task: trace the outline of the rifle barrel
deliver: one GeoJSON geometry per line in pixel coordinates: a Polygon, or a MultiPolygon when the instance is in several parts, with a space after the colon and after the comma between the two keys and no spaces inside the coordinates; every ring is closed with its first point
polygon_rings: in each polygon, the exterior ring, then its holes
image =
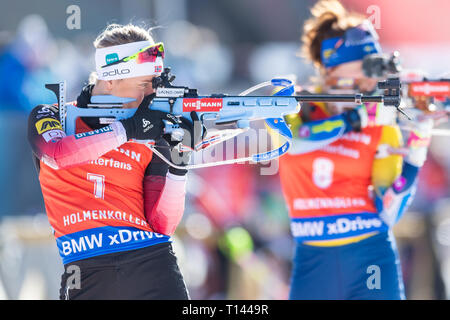
{"type": "Polygon", "coordinates": [[[298,95],[294,96],[298,102],[353,102],[357,103],[374,102],[384,102],[384,96],[365,96],[361,94],[351,95],[353,94],[343,94],[339,95],[327,94],[309,94],[305,95],[298,95]]]}

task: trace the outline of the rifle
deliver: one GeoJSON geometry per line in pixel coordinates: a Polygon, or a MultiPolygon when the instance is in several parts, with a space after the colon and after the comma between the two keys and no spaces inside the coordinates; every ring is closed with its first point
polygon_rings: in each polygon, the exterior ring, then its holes
{"type": "MultiPolygon", "coordinates": [[[[401,79],[402,87],[402,109],[413,108],[420,109],[423,113],[422,117],[434,118],[439,119],[444,114],[448,114],[450,110],[450,78],[430,79],[417,72],[413,72],[402,69],[400,65],[399,53],[396,51],[390,55],[378,54],[367,55],[363,60],[363,68],[364,72],[367,77],[377,77],[381,78],[391,76],[397,76],[401,79]]],[[[432,135],[441,135],[450,136],[450,131],[447,129],[433,129],[432,135]]],[[[413,130],[410,126],[404,124],[400,124],[400,128],[406,130],[413,130]]]]}
{"type": "Polygon", "coordinates": [[[448,114],[449,108],[444,106],[445,103],[449,103],[450,95],[450,78],[446,79],[429,79],[423,76],[423,78],[410,81],[406,80],[404,82],[406,86],[405,89],[407,97],[411,99],[413,106],[425,112],[434,112],[438,110],[436,104],[441,104],[441,109],[444,109],[448,114]]]}
{"type": "MultiPolygon", "coordinates": [[[[161,75],[153,79],[153,88],[156,88],[156,94],[149,108],[162,111],[171,114],[177,118],[182,117],[192,122],[191,111],[196,111],[200,120],[203,125],[201,130],[205,130],[207,121],[211,121],[219,130],[207,130],[206,136],[194,147],[194,153],[230,139],[249,129],[251,121],[262,120],[285,140],[284,144],[279,148],[265,152],[253,154],[247,157],[201,164],[194,164],[183,167],[178,166],[162,155],[153,145],[149,145],[153,152],[168,164],[176,168],[193,169],[249,161],[257,163],[274,159],[279,157],[288,151],[292,138],[292,134],[288,126],[283,119],[285,115],[299,112],[301,102],[353,102],[357,104],[368,102],[377,102],[389,106],[400,107],[400,79],[390,79],[378,83],[378,87],[384,91],[384,95],[368,96],[361,94],[344,94],[336,95],[318,94],[292,95],[294,91],[294,84],[289,79],[275,78],[269,82],[274,86],[280,86],[284,88],[272,96],[264,96],[260,95],[252,96],[217,94],[206,96],[199,96],[196,89],[171,85],[176,76],[170,75],[170,68],[165,68],[161,75]],[[235,124],[235,129],[220,129],[220,126],[235,124]]],[[[122,109],[122,105],[133,100],[111,96],[93,96],[87,108],[79,108],[73,105],[65,103],[65,82],[54,84],[47,84],[46,88],[54,92],[57,96],[60,113],[60,122],[67,135],[75,135],[75,122],[78,117],[92,117],[107,118],[111,120],[118,120],[131,117],[137,109],[122,109]]],[[[172,138],[181,141],[183,133],[176,121],[172,122],[165,121],[164,134],[171,134],[172,138]]],[[[176,146],[180,152],[188,150],[181,143],[176,146]]]]}

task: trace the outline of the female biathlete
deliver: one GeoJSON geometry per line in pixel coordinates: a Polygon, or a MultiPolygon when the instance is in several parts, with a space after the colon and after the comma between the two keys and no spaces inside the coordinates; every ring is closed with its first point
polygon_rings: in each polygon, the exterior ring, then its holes
{"type": "Polygon", "coordinates": [[[50,105],[38,105],[29,115],[28,136],[35,157],[47,213],[65,269],[61,282],[60,299],[189,299],[188,293],[171,246],[171,237],[183,214],[185,197],[186,170],[170,168],[150,151],[143,141],[154,140],[166,157],[171,157],[167,143],[161,138],[166,114],[148,109],[154,94],[152,79],[161,73],[163,67],[164,49],[161,43],[155,44],[151,36],[146,30],[134,25],[111,25],[94,41],[97,79],[83,89],[76,102],[77,107],[84,108],[89,104],[93,95],[109,95],[136,99],[130,103],[124,104],[123,108],[138,108],[133,117],[107,124],[101,118],[78,118],[75,135],[66,136],[60,124],[58,107],[50,105]]]}
{"type": "MultiPolygon", "coordinates": [[[[299,114],[287,118],[295,138],[288,154],[280,158],[280,180],[291,218],[291,230],[296,243],[291,280],[290,299],[405,299],[399,259],[391,228],[400,217],[411,200],[417,175],[425,160],[432,120],[417,122],[417,130],[409,136],[403,161],[401,156],[388,153],[402,145],[402,137],[394,121],[389,126],[375,123],[388,111],[387,107],[368,104],[362,106],[316,103],[304,106],[299,114]]],[[[303,47],[306,54],[319,69],[321,77],[320,91],[331,93],[351,93],[356,91],[368,94],[375,93],[377,79],[364,77],[362,61],[366,55],[381,52],[377,36],[371,24],[360,15],[346,11],[338,1],[320,1],[311,10],[313,17],[304,24],[303,47]]]]}

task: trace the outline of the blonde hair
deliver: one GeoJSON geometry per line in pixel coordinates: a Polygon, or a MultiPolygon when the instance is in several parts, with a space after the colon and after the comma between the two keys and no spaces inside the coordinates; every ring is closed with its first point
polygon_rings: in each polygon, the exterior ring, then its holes
{"type": "Polygon", "coordinates": [[[305,22],[301,39],[303,45],[301,51],[301,55],[312,61],[316,67],[322,67],[321,52],[321,44],[323,40],[344,35],[345,31],[361,24],[365,19],[364,15],[354,12],[348,12],[338,0],[320,0],[311,9],[312,17],[305,22]]]}
{"type": "MultiPolygon", "coordinates": [[[[136,25],[130,24],[125,25],[117,24],[110,24],[100,33],[94,41],[93,44],[95,48],[102,48],[129,43],[143,41],[150,41],[151,43],[155,43],[153,38],[151,34],[151,29],[146,29],[142,27],[136,25]]],[[[89,84],[95,84],[97,81],[97,72],[91,72],[89,79],[89,84]]]]}

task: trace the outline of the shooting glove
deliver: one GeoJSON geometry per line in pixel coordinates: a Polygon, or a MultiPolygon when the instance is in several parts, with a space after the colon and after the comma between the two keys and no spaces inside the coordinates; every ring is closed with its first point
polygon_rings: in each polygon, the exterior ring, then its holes
{"type": "Polygon", "coordinates": [[[362,129],[366,127],[368,123],[368,114],[365,106],[363,104],[362,106],[358,106],[357,108],[343,112],[342,114],[346,123],[347,129],[346,127],[346,132],[353,131],[360,132],[361,130],[362,129]]]}
{"type": "MultiPolygon", "coordinates": [[[[194,150],[196,145],[201,141],[206,134],[206,129],[200,121],[196,112],[192,111],[190,115],[193,123],[186,119],[182,117],[180,118],[178,123],[179,127],[183,130],[184,134],[182,140],[174,140],[172,135],[167,134],[163,136],[168,142],[171,147],[171,162],[179,166],[185,166],[189,164],[190,159],[191,155],[194,150]]],[[[185,169],[180,169],[169,166],[169,172],[173,174],[180,175],[185,175],[188,171],[185,169]]]]}
{"type": "Polygon", "coordinates": [[[407,162],[417,167],[422,167],[426,160],[428,148],[431,141],[432,131],[433,127],[438,124],[447,121],[448,117],[445,111],[438,111],[431,113],[425,113],[418,109],[408,110],[408,115],[412,117],[413,121],[408,121],[410,127],[412,123],[412,130],[409,135],[407,143],[408,151],[408,155],[403,159],[407,162]]]}

